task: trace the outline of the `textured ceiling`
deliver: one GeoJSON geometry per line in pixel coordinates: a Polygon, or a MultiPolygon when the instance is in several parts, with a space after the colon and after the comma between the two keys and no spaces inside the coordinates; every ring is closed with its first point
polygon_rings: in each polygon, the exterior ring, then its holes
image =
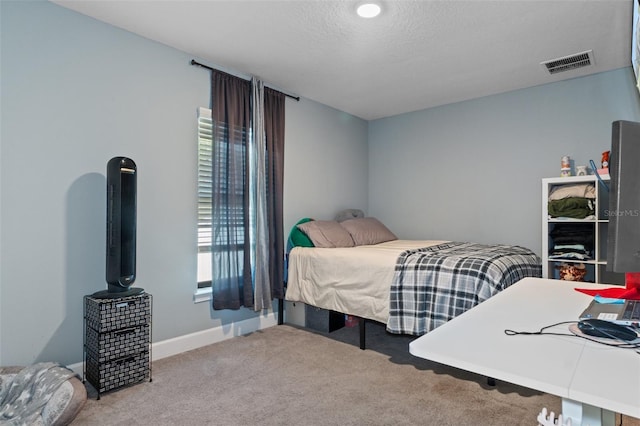
{"type": "Polygon", "coordinates": [[[630,66],[631,0],[470,0],[380,1],[383,11],[379,18],[361,19],[354,12],[361,1],[299,0],[295,1],[149,0],[52,0],[57,4],[189,53],[198,61],[244,76],[257,75],[271,86],[288,93],[304,97],[369,120],[503,92],[630,66]],[[588,50],[593,50],[595,65],[550,76],[539,63],[588,50]]]}

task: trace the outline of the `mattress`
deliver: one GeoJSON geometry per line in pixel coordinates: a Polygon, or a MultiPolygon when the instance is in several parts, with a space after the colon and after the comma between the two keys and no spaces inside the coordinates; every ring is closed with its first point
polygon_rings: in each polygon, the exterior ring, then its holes
{"type": "Polygon", "coordinates": [[[420,240],[396,240],[373,245],[367,245],[345,248],[322,248],[296,247],[291,250],[288,260],[288,279],[285,300],[299,302],[322,308],[377,321],[386,324],[389,317],[390,290],[398,257],[405,250],[427,247],[443,243],[448,241],[420,240]]]}

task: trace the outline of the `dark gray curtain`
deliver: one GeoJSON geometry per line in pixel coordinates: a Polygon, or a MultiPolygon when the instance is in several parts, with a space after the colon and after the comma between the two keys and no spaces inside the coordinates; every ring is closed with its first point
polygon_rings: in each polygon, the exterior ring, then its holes
{"type": "Polygon", "coordinates": [[[283,283],[284,279],[284,254],[283,209],[283,188],[284,154],[285,104],[285,94],[269,88],[265,88],[264,95],[264,121],[267,155],[267,164],[266,171],[269,236],[270,241],[269,266],[272,298],[284,298],[284,293],[283,283]]]}
{"type": "MultiPolygon", "coordinates": [[[[251,82],[218,71],[212,70],[212,100],[211,104],[213,128],[212,228],[212,305],[214,309],[238,309],[242,306],[254,307],[254,294],[252,275],[250,236],[255,231],[250,222],[250,182],[254,177],[250,168],[249,136],[251,125],[251,82]]],[[[264,127],[266,151],[265,168],[269,262],[270,293],[272,298],[283,298],[284,255],[283,207],[284,133],[285,103],[284,94],[265,87],[264,94],[264,127]]]]}
{"type": "Polygon", "coordinates": [[[253,296],[249,242],[249,182],[247,172],[248,159],[247,140],[249,136],[251,111],[250,107],[251,93],[251,84],[247,81],[215,70],[211,72],[212,84],[211,104],[213,125],[212,230],[212,303],[214,309],[238,309],[242,306],[253,307],[253,296]]]}

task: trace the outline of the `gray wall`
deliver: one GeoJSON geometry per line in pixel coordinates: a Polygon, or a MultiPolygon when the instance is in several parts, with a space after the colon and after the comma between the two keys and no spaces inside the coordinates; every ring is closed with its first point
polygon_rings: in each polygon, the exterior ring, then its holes
{"type": "MultiPolygon", "coordinates": [[[[153,338],[155,342],[221,326],[229,334],[238,321],[257,316],[251,310],[212,311],[207,303],[193,304],[196,281],[196,109],[209,104],[209,72],[189,64],[191,56],[44,1],[22,2],[1,1],[1,40],[0,245],[0,365],[25,364],[49,359],[68,364],[82,361],[82,296],[107,288],[104,277],[105,211],[105,170],[108,159],[121,154],[133,158],[138,164],[138,239],[136,284],[154,295],[153,338]]],[[[313,214],[332,215],[345,206],[367,207],[367,122],[304,99],[300,103],[287,99],[285,166],[285,227],[290,227],[298,216],[313,214]],[[319,185],[314,184],[318,176],[329,176],[319,185]]]]}
{"type": "Polygon", "coordinates": [[[357,208],[366,211],[368,203],[367,195],[368,179],[367,122],[343,112],[303,99],[298,106],[287,109],[287,125],[285,157],[286,166],[284,187],[285,205],[284,219],[286,232],[301,218],[332,219],[339,210],[350,208],[357,208]]]}
{"type": "MultiPolygon", "coordinates": [[[[0,366],[52,359],[67,364],[82,361],[82,296],[104,288],[105,167],[109,157],[127,155],[138,162],[138,285],[154,295],[154,338],[156,342],[216,327],[231,330],[239,320],[256,316],[248,310],[213,312],[206,303],[193,304],[196,276],[196,109],[209,103],[208,72],[188,65],[191,56],[43,1],[25,2],[1,1],[0,248],[0,366]]],[[[579,165],[598,159],[610,143],[610,122],[619,118],[640,121],[640,107],[630,68],[368,122],[308,100],[287,101],[285,165],[285,229],[302,217],[331,218],[339,209],[356,207],[378,217],[402,238],[435,238],[521,244],[540,252],[540,178],[558,175],[561,155],[571,155],[579,165]]]]}
{"type": "Polygon", "coordinates": [[[369,122],[369,213],[382,219],[400,238],[439,239],[524,245],[541,254],[541,178],[559,176],[561,156],[568,155],[580,166],[593,159],[599,166],[602,152],[609,149],[611,141],[611,122],[620,119],[640,121],[640,106],[638,92],[635,86],[631,67],[608,72],[482,98],[369,122]]]}

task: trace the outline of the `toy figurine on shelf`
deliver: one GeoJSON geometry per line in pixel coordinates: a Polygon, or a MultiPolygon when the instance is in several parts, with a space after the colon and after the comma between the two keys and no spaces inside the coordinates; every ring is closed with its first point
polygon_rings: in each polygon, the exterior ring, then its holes
{"type": "Polygon", "coordinates": [[[567,177],[571,176],[570,156],[563,156],[561,159],[561,171],[560,176],[563,177],[567,177]]]}
{"type": "Polygon", "coordinates": [[[602,153],[601,166],[603,169],[608,168],[609,161],[610,151],[606,151],[602,153]]]}

